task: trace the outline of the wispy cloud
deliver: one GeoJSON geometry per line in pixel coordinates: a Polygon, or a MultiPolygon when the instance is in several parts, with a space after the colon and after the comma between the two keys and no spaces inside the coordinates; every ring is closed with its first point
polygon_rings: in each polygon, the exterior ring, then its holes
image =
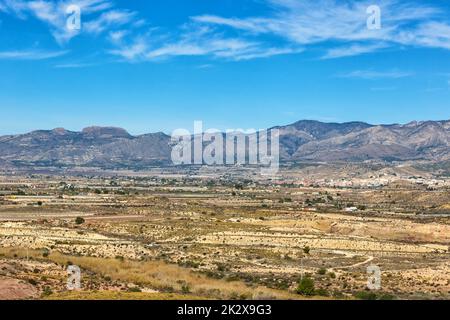
{"type": "Polygon", "coordinates": [[[98,34],[110,29],[113,25],[115,27],[120,26],[120,27],[131,22],[136,17],[137,13],[132,11],[124,10],[112,10],[101,14],[98,18],[92,21],[84,23],[83,27],[86,31],[91,33],[98,34]]]}
{"type": "Polygon", "coordinates": [[[64,64],[58,64],[54,66],[54,68],[59,69],[70,69],[85,68],[89,67],[94,66],[94,64],[82,63],[66,63],[64,64]]]}
{"type": "Polygon", "coordinates": [[[134,39],[131,43],[123,44],[117,49],[109,51],[110,53],[131,61],[142,61],[161,60],[181,56],[206,56],[223,59],[237,61],[271,57],[271,56],[301,52],[301,48],[279,47],[272,47],[263,42],[249,39],[242,37],[236,37],[226,36],[220,33],[216,33],[213,28],[192,25],[183,27],[178,35],[145,36],[134,39]]]}
{"type": "Polygon", "coordinates": [[[366,79],[370,80],[375,79],[395,79],[409,77],[413,75],[413,74],[414,73],[395,70],[389,71],[362,70],[357,70],[351,72],[337,75],[337,77],[344,78],[351,78],[366,79]]]}
{"type": "Polygon", "coordinates": [[[24,19],[34,18],[47,24],[52,35],[61,46],[65,45],[74,37],[82,33],[102,38],[108,47],[104,51],[130,62],[159,60],[180,56],[203,56],[211,58],[237,61],[300,53],[313,48],[320,59],[334,59],[368,54],[410,46],[415,47],[438,48],[450,50],[450,27],[447,11],[432,4],[419,3],[418,1],[382,0],[377,1],[382,13],[382,28],[378,30],[369,30],[366,24],[368,16],[366,8],[374,4],[372,0],[351,1],[335,0],[260,0],[266,3],[268,9],[266,15],[241,17],[204,14],[186,18],[185,23],[168,31],[163,31],[153,27],[135,11],[125,8],[119,8],[114,0],[0,0],[0,11],[24,19]],[[69,4],[79,5],[82,11],[82,30],[68,30],[66,26],[66,9],[69,4]]]}
{"type": "Polygon", "coordinates": [[[146,40],[142,38],[136,38],[138,39],[134,39],[132,43],[130,44],[121,45],[119,48],[115,49],[109,51],[110,54],[118,56],[126,60],[131,61],[135,61],[142,60],[142,58],[148,50],[148,46],[146,40]]]}
{"type": "Polygon", "coordinates": [[[417,29],[413,31],[409,31],[401,32],[399,35],[398,41],[407,45],[412,45],[424,47],[440,48],[450,50],[450,25],[442,22],[428,22],[420,25],[417,29]]]}
{"type": "Polygon", "coordinates": [[[346,57],[355,56],[363,54],[372,53],[388,47],[387,44],[380,43],[378,44],[363,44],[365,45],[358,44],[342,47],[333,48],[328,50],[325,55],[322,56],[321,59],[332,59],[346,57]]]}
{"type": "Polygon", "coordinates": [[[374,3],[370,0],[356,1],[319,0],[311,1],[281,0],[266,0],[273,13],[263,16],[239,17],[226,17],[208,14],[193,16],[187,24],[190,30],[180,35],[170,35],[161,43],[154,41],[146,41],[146,47],[130,43],[121,45],[120,49],[110,52],[134,61],[137,58],[144,60],[161,59],[178,56],[208,56],[238,61],[269,57],[277,55],[299,53],[312,47],[323,51],[319,59],[334,59],[372,53],[403,46],[436,47],[450,49],[450,26],[444,22],[432,22],[432,19],[442,17],[442,10],[432,6],[414,2],[404,3],[397,0],[382,0],[377,2],[382,11],[382,29],[370,31],[367,27],[367,8],[374,3]]]}
{"type": "Polygon", "coordinates": [[[113,43],[118,45],[122,43],[123,39],[126,37],[129,32],[126,30],[118,30],[116,31],[111,31],[109,34],[109,40],[113,43]]]}
{"type": "Polygon", "coordinates": [[[7,60],[42,60],[55,58],[60,57],[68,53],[68,51],[51,51],[29,50],[25,50],[23,51],[0,51],[0,59],[7,60]]]}
{"type": "Polygon", "coordinates": [[[127,10],[117,9],[113,9],[114,3],[108,0],[58,0],[54,1],[44,0],[35,0],[31,1],[17,0],[0,0],[0,10],[6,13],[16,16],[21,19],[35,18],[43,22],[48,25],[51,33],[59,44],[65,44],[74,37],[84,32],[98,34],[106,30],[122,26],[128,23],[133,23],[138,13],[127,10]],[[83,19],[82,28],[78,30],[67,28],[67,15],[66,11],[69,5],[76,5],[80,8],[83,19]]]}
{"type": "Polygon", "coordinates": [[[336,47],[327,50],[322,58],[328,59],[352,56],[374,52],[387,47],[392,47],[396,45],[407,45],[450,49],[450,25],[446,22],[430,22],[430,18],[440,18],[441,10],[430,5],[420,4],[413,2],[405,3],[395,0],[387,0],[377,1],[382,11],[382,28],[378,30],[369,30],[366,26],[368,16],[366,10],[374,1],[346,1],[326,0],[306,1],[284,0],[266,0],[275,8],[273,16],[240,18],[209,15],[202,15],[191,18],[196,22],[208,25],[220,26],[248,32],[250,34],[273,35],[292,43],[308,46],[325,42],[334,43],[336,47]]]}

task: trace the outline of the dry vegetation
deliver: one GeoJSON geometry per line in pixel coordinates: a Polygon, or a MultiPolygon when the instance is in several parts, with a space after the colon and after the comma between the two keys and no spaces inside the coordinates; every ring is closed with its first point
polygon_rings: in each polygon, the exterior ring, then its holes
{"type": "Polygon", "coordinates": [[[251,173],[244,178],[226,177],[212,172],[201,172],[194,179],[187,175],[167,176],[160,174],[107,176],[5,176],[0,178],[0,299],[285,299],[324,298],[330,299],[375,298],[381,299],[425,298],[448,299],[450,295],[450,221],[449,217],[450,193],[447,187],[431,188],[401,180],[377,187],[330,187],[254,180],[251,173]],[[382,269],[382,290],[368,292],[366,267],[372,263],[382,269]],[[82,290],[67,291],[67,268],[72,263],[82,269],[82,290]],[[304,278],[312,280],[313,290],[304,289],[304,278]]]}

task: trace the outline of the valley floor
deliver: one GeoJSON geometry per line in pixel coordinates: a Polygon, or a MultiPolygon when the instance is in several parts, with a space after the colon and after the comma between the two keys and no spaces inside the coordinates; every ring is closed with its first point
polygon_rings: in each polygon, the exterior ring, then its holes
{"type": "Polygon", "coordinates": [[[242,181],[149,177],[122,177],[4,176],[0,184],[0,299],[352,299],[357,298],[388,299],[450,299],[450,293],[450,194],[447,187],[431,189],[406,182],[373,188],[355,187],[300,186],[242,181]],[[75,265],[81,268],[81,290],[67,290],[68,265],[75,265]],[[368,266],[378,266],[381,271],[381,289],[368,290],[368,266]],[[312,280],[312,290],[305,289],[305,278],[312,280]]]}

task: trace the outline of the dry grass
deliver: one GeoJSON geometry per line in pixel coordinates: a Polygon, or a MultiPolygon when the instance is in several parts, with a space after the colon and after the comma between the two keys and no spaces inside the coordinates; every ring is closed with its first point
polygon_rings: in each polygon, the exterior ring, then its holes
{"type": "Polygon", "coordinates": [[[204,298],[192,295],[185,295],[169,293],[149,293],[131,292],[109,291],[71,291],[69,292],[56,293],[49,295],[51,296],[44,297],[44,300],[195,300],[202,299],[204,298]]]}
{"type": "MultiPolygon", "coordinates": [[[[45,260],[49,260],[60,265],[65,265],[72,263],[82,268],[103,276],[107,276],[115,280],[149,287],[164,292],[175,292],[205,297],[220,299],[228,299],[232,298],[249,299],[261,298],[268,299],[299,299],[299,296],[285,291],[277,290],[259,286],[254,286],[250,287],[242,282],[212,279],[200,274],[191,271],[191,270],[174,265],[168,264],[162,261],[136,261],[78,256],[80,257],[64,255],[58,252],[53,252],[44,259],[42,255],[42,251],[36,250],[28,250],[28,255],[31,258],[45,260]]],[[[22,248],[0,248],[0,254],[9,257],[25,258],[27,255],[27,251],[22,248]]]]}

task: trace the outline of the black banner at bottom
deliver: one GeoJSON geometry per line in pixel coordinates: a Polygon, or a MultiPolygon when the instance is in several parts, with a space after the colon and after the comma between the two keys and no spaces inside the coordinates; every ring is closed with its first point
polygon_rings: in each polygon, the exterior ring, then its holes
{"type": "Polygon", "coordinates": [[[381,320],[395,312],[400,312],[402,316],[419,315],[423,312],[428,318],[434,314],[438,314],[450,306],[449,301],[365,301],[349,300],[341,301],[319,300],[285,301],[213,301],[193,300],[191,301],[22,301],[0,302],[2,312],[13,314],[17,316],[28,314],[34,317],[42,315],[50,319],[54,316],[59,319],[67,315],[73,318],[98,317],[105,318],[105,316],[130,320],[134,317],[141,319],[257,319],[265,320],[272,319],[301,319],[313,316],[318,318],[329,317],[345,317],[345,319],[359,319],[368,317],[380,317],[381,320]]]}

